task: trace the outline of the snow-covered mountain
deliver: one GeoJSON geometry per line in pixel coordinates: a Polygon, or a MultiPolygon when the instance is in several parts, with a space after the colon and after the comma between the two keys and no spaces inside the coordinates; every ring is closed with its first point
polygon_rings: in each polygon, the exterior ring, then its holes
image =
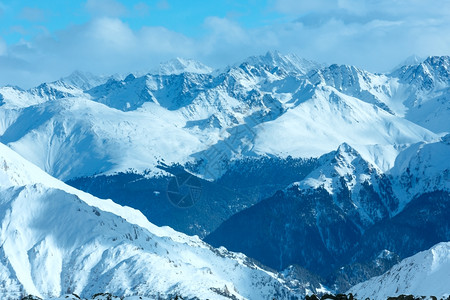
{"type": "Polygon", "coordinates": [[[364,299],[368,298],[376,300],[387,299],[387,298],[402,295],[413,295],[417,297],[424,296],[433,296],[439,299],[446,299],[450,294],[450,242],[444,242],[436,245],[429,249],[407,258],[403,260],[384,274],[352,287],[348,292],[353,294],[358,299],[364,299]]]}
{"type": "Polygon", "coordinates": [[[284,55],[277,51],[268,51],[265,55],[257,56],[252,56],[246,59],[244,62],[254,66],[259,66],[269,68],[272,73],[281,72],[281,73],[286,72],[297,74],[305,74],[314,69],[320,68],[322,66],[319,63],[301,58],[294,54],[288,54],[284,55]]]}
{"type": "MultiPolygon", "coordinates": [[[[349,90],[337,85],[338,81],[328,82],[324,79],[311,83],[309,78],[298,70],[300,62],[289,56],[284,57],[277,53],[269,53],[265,56],[250,59],[254,64],[247,62],[231,68],[217,75],[190,73],[136,76],[131,74],[122,80],[113,78],[89,90],[82,90],[63,81],[43,85],[29,91],[19,91],[4,87],[3,104],[0,108],[3,119],[0,140],[54,176],[66,180],[101,173],[109,174],[132,169],[142,172],[147,169],[157,175],[156,165],[160,161],[174,163],[199,162],[198,175],[210,179],[216,179],[226,172],[228,160],[248,156],[273,155],[284,157],[317,157],[334,149],[345,141],[359,151],[363,157],[383,170],[389,169],[400,149],[412,143],[437,139],[435,134],[383,109],[373,103],[344,94],[349,90]],[[41,151],[30,151],[37,144],[41,151]],[[274,62],[279,62],[275,71],[272,66],[274,62]],[[62,151],[76,154],[62,155],[62,151]],[[219,154],[211,158],[211,151],[219,154]]],[[[360,81],[371,77],[360,72],[360,81]]]]}
{"type": "Polygon", "coordinates": [[[122,171],[132,168],[141,170],[154,168],[158,161],[162,159],[169,163],[186,161],[188,154],[205,149],[199,138],[185,130],[177,114],[166,110],[157,105],[153,105],[154,109],[148,112],[135,111],[131,112],[123,112],[84,98],[69,97],[58,101],[47,102],[20,110],[14,114],[7,115],[14,121],[5,130],[0,140],[49,173],[61,179],[66,180],[70,178],[91,175],[98,173],[122,171]],[[184,149],[178,153],[170,149],[184,149]]]}
{"type": "Polygon", "coordinates": [[[203,74],[189,73],[180,73],[182,74],[159,75],[154,75],[150,74],[140,77],[130,74],[123,80],[110,80],[104,84],[87,91],[95,101],[103,103],[111,107],[125,111],[134,110],[141,107],[145,103],[155,103],[169,110],[176,110],[186,106],[191,103],[204,88],[207,83],[211,81],[211,76],[203,74]]]}
{"type": "Polygon", "coordinates": [[[346,142],[360,152],[363,157],[383,170],[387,170],[392,166],[399,149],[415,141],[421,140],[430,141],[436,138],[434,134],[402,118],[393,115],[378,107],[341,93],[332,87],[322,86],[317,88],[311,97],[285,113],[274,121],[264,123],[258,127],[254,148],[257,153],[267,153],[284,156],[291,155],[298,157],[316,157],[335,149],[342,143],[346,142]],[[279,140],[290,142],[277,142],[279,140]]]}
{"type": "Polygon", "coordinates": [[[189,73],[206,74],[213,73],[214,69],[201,63],[201,62],[190,59],[185,59],[177,57],[177,58],[168,61],[160,64],[158,68],[150,73],[166,75],[178,75],[184,73],[189,73]]]}
{"type": "Polygon", "coordinates": [[[374,104],[383,109],[396,115],[403,117],[437,133],[449,131],[450,110],[448,105],[449,85],[449,56],[438,57],[434,56],[415,63],[403,65],[389,74],[374,74],[357,68],[353,66],[335,65],[313,70],[308,73],[309,80],[316,85],[322,84],[332,86],[344,94],[355,97],[363,101],[374,104]]]}
{"type": "Polygon", "coordinates": [[[212,248],[195,237],[189,237],[166,227],[161,228],[150,223],[139,211],[118,205],[109,200],[102,200],[68,186],[45,173],[0,143],[0,213],[1,225],[0,236],[1,244],[0,253],[1,299],[15,299],[24,293],[44,297],[53,297],[72,292],[88,298],[98,292],[109,292],[118,296],[133,295],[169,297],[176,294],[191,298],[234,299],[290,299],[293,294],[285,284],[283,278],[256,265],[243,255],[212,248]]]}
{"type": "Polygon", "coordinates": [[[423,142],[412,145],[400,153],[396,159],[395,165],[388,173],[394,180],[394,191],[401,202],[399,209],[400,211],[409,200],[425,192],[432,192],[438,190],[450,191],[450,168],[448,158],[450,154],[450,133],[441,138],[438,142],[428,143],[423,142]]]}
{"type": "Polygon", "coordinates": [[[80,89],[84,91],[105,83],[106,82],[111,79],[120,79],[121,75],[116,74],[111,76],[98,76],[89,72],[75,71],[68,76],[64,77],[54,83],[63,83],[80,89]]]}
{"type": "MultiPolygon", "coordinates": [[[[106,79],[75,73],[71,78],[44,85],[62,91],[62,87],[69,86],[71,92],[57,96],[40,88],[23,91],[9,87],[2,88],[2,104],[0,108],[0,141],[7,145],[55,177],[73,182],[82,177],[88,177],[78,186],[89,190],[98,174],[111,175],[132,171],[141,174],[143,180],[169,174],[157,167],[162,163],[190,165],[189,171],[200,178],[219,181],[237,161],[261,157],[273,157],[287,163],[290,157],[297,159],[317,157],[334,150],[344,142],[352,148],[380,174],[387,171],[393,166],[398,154],[409,145],[438,140],[438,135],[402,117],[407,108],[402,102],[399,79],[388,75],[372,74],[354,67],[333,65],[326,67],[304,61],[294,56],[270,52],[263,56],[250,58],[242,63],[213,74],[201,74],[197,73],[130,75],[123,79],[114,77],[97,86],[106,79]],[[92,88],[82,90],[83,83],[92,88]]],[[[267,197],[292,182],[304,179],[300,177],[289,182],[280,181],[265,189],[264,195],[247,197],[242,197],[242,191],[219,194],[226,195],[219,201],[206,198],[210,210],[218,212],[217,222],[206,224],[206,220],[200,221],[201,210],[190,216],[173,212],[168,206],[164,211],[180,217],[169,216],[158,212],[166,203],[161,201],[168,185],[163,184],[137,198],[151,199],[138,207],[161,226],[160,220],[175,220],[170,225],[182,231],[203,236],[212,230],[227,217],[267,197]]],[[[129,205],[139,203],[120,196],[125,194],[128,184],[120,180],[106,178],[93,192],[113,197],[109,191],[115,190],[116,200],[129,205]],[[110,185],[121,182],[122,192],[110,185]]],[[[446,59],[430,59],[436,65],[445,64],[446,59]]],[[[448,121],[439,125],[445,127],[448,121]]]]}
{"type": "Polygon", "coordinates": [[[343,144],[336,150],[319,158],[316,169],[300,181],[294,183],[272,196],[242,211],[223,222],[221,226],[204,239],[216,247],[224,246],[233,251],[239,251],[256,258],[268,266],[280,270],[292,264],[297,264],[328,279],[324,282],[342,291],[351,284],[368,278],[368,274],[378,275],[392,265],[388,263],[372,272],[362,271],[367,264],[373,267],[372,261],[376,261],[385,250],[403,258],[425,249],[438,242],[450,239],[450,224],[445,215],[450,208],[450,167],[448,160],[450,149],[447,135],[440,142],[415,144],[400,153],[395,165],[389,172],[383,173],[364,159],[358,152],[347,144],[343,144]],[[346,274],[346,280],[332,273],[342,267],[354,274],[346,274]]]}
{"type": "MultiPolygon", "coordinates": [[[[313,287],[325,291],[315,274],[323,276],[327,285],[340,291],[355,283],[381,273],[400,259],[450,239],[450,224],[445,217],[449,207],[449,162],[450,100],[449,56],[430,57],[422,62],[407,64],[388,74],[374,74],[353,66],[322,65],[278,52],[270,52],[261,56],[254,56],[227,68],[214,71],[199,62],[176,59],[147,74],[107,77],[77,72],[65,78],[27,90],[14,87],[0,87],[0,141],[51,175],[97,195],[140,209],[145,216],[158,225],[170,225],[186,233],[199,235],[214,245],[225,245],[231,250],[241,251],[284,273],[288,282],[284,283],[281,276],[255,268],[249,271],[239,262],[240,274],[266,274],[271,286],[283,296],[313,287]],[[169,185],[186,175],[200,185],[201,195],[193,205],[182,209],[170,203],[168,193],[169,185]],[[302,267],[308,269],[315,283],[293,278],[302,272],[302,267]],[[350,276],[336,279],[346,269],[350,276]]],[[[99,254],[93,244],[106,253],[87,273],[114,286],[123,295],[129,286],[113,281],[135,270],[140,282],[150,282],[142,265],[155,254],[140,237],[166,232],[159,244],[179,250],[177,242],[188,244],[191,257],[208,257],[205,265],[163,254],[164,259],[179,262],[185,272],[198,272],[196,268],[210,268],[200,276],[207,284],[198,289],[213,294],[218,291],[248,298],[255,296],[235,282],[236,277],[217,271],[228,268],[228,263],[211,266],[209,259],[216,261],[212,253],[247,262],[243,256],[209,248],[197,239],[151,225],[146,221],[135,225],[144,228],[137,239],[122,238],[133,226],[125,222],[116,240],[88,235],[79,240],[51,240],[42,232],[29,225],[63,221],[57,217],[41,221],[38,213],[24,216],[24,224],[16,207],[25,207],[26,199],[33,199],[37,211],[56,212],[78,224],[64,209],[83,211],[81,219],[101,233],[103,227],[113,229],[117,216],[129,218],[122,210],[131,211],[72,189],[53,178],[42,182],[38,177],[12,184],[5,174],[4,210],[18,214],[11,224],[20,234],[8,230],[8,237],[16,234],[21,243],[10,246],[32,249],[18,278],[13,267],[5,264],[5,274],[20,286],[25,284],[43,295],[52,291],[66,292],[67,287],[55,277],[45,287],[36,281],[42,266],[53,268],[47,257],[56,256],[76,264],[74,248],[87,244],[86,265],[99,254]],[[122,248],[137,248],[125,263],[111,253],[131,253],[122,248]],[[87,215],[92,206],[107,218],[96,224],[97,214],[87,215]],[[118,265],[103,273],[101,267],[118,265]],[[118,207],[107,211],[105,204],[118,207]],[[32,234],[24,239],[21,231],[32,234]]],[[[177,288],[188,295],[195,295],[195,291],[181,283],[177,288]]],[[[169,287],[158,281],[151,281],[167,296],[169,287]]],[[[77,291],[92,292],[95,288],[80,283],[77,291]]],[[[58,273],[60,278],[77,281],[70,275],[58,273]]],[[[52,236],[63,236],[57,227],[51,231],[52,236]]],[[[16,171],[20,178],[29,176],[16,171]]]]}
{"type": "Polygon", "coordinates": [[[393,72],[393,75],[399,78],[401,82],[411,84],[420,90],[431,90],[432,88],[445,86],[449,84],[450,80],[450,56],[431,56],[419,64],[404,66],[393,72]]]}
{"type": "Polygon", "coordinates": [[[297,264],[323,276],[339,266],[366,230],[376,223],[390,217],[397,208],[398,200],[390,193],[392,188],[390,182],[381,172],[368,162],[364,160],[358,152],[347,144],[342,144],[337,150],[323,156],[319,159],[317,168],[308,175],[302,181],[293,183],[282,191],[231,217],[204,240],[215,246],[221,245],[231,249],[245,253],[263,262],[270,267],[281,270],[292,264],[297,264]]]}
{"type": "Polygon", "coordinates": [[[392,70],[394,71],[404,66],[415,65],[419,64],[425,60],[425,58],[424,57],[420,57],[414,54],[405,59],[395,66],[392,70]]]}
{"type": "Polygon", "coordinates": [[[109,76],[97,76],[87,72],[76,71],[71,74],[56,81],[48,83],[44,83],[28,90],[24,90],[18,87],[8,86],[0,87],[0,104],[5,108],[15,109],[24,108],[49,101],[51,101],[68,97],[84,97],[88,96],[83,92],[113,79],[119,80],[120,76],[119,75],[109,76]]]}
{"type": "Polygon", "coordinates": [[[404,66],[392,73],[391,76],[397,78],[406,96],[403,102],[408,109],[406,114],[406,118],[414,122],[435,132],[450,132],[450,105],[449,96],[450,92],[449,88],[450,80],[450,56],[431,56],[419,64],[404,66]]]}
{"type": "Polygon", "coordinates": [[[350,96],[355,97],[368,103],[373,104],[391,113],[402,115],[404,108],[401,102],[397,101],[395,97],[392,97],[391,93],[394,88],[392,85],[391,78],[385,75],[379,74],[375,74],[359,69],[355,66],[341,65],[333,65],[310,71],[307,76],[313,85],[327,85],[335,88],[342,93],[350,96]]]}

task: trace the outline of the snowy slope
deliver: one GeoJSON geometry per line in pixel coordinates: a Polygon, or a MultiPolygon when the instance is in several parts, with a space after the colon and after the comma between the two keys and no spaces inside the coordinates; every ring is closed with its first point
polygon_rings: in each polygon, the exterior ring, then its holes
{"type": "Polygon", "coordinates": [[[163,160],[169,163],[186,161],[189,154],[200,150],[204,147],[198,137],[191,134],[183,128],[183,124],[178,115],[154,105],[150,112],[135,111],[131,112],[123,112],[84,98],[67,98],[52,102],[48,102],[21,110],[19,116],[12,115],[13,121],[2,136],[0,140],[49,173],[61,179],[66,179],[103,172],[123,171],[132,168],[140,170],[149,169],[156,171],[155,166],[159,161],[163,160]]]}
{"type": "Polygon", "coordinates": [[[149,223],[141,213],[133,209],[120,206],[109,200],[101,200],[70,187],[48,175],[22,158],[4,145],[0,145],[0,238],[1,244],[0,253],[1,299],[15,298],[22,293],[32,294],[42,297],[56,297],[62,294],[74,292],[87,298],[98,292],[109,292],[119,296],[137,294],[147,296],[178,294],[188,297],[223,299],[234,296],[238,299],[271,299],[275,296],[279,299],[286,299],[290,293],[277,276],[254,265],[244,255],[231,253],[223,249],[214,249],[202,242],[196,237],[189,237],[165,227],[161,228],[149,223]]]}
{"type": "Polygon", "coordinates": [[[76,71],[69,75],[54,82],[44,83],[38,86],[25,91],[17,87],[7,86],[0,88],[0,104],[4,108],[23,108],[53,100],[69,97],[78,97],[87,96],[84,91],[104,83],[109,79],[119,77],[117,76],[96,76],[91,73],[76,71]]]}
{"type": "Polygon", "coordinates": [[[449,162],[450,152],[450,134],[447,134],[438,141],[431,143],[421,142],[413,145],[401,152],[396,159],[395,165],[388,173],[393,179],[394,192],[400,200],[399,211],[405,206],[407,201],[422,193],[435,191],[437,190],[450,191],[450,166],[449,162]]]}
{"type": "Polygon", "coordinates": [[[35,94],[33,94],[28,91],[23,90],[18,87],[6,86],[0,88],[0,105],[2,106],[3,110],[12,108],[21,107],[25,107],[45,102],[47,100],[35,94]]]}
{"type": "Polygon", "coordinates": [[[346,214],[351,216],[350,221],[363,231],[373,224],[391,216],[398,207],[398,201],[394,195],[390,195],[390,181],[377,168],[362,158],[361,154],[344,142],[336,151],[324,155],[320,158],[318,163],[319,167],[310,173],[304,180],[291,185],[304,193],[312,193],[318,189],[325,189],[332,197],[335,205],[346,214]]]}
{"type": "Polygon", "coordinates": [[[445,242],[436,245],[430,249],[419,253],[403,260],[383,275],[376,277],[352,287],[347,293],[352,293],[358,299],[364,299],[368,297],[375,300],[382,299],[386,299],[391,296],[397,296],[403,294],[411,294],[417,296],[435,296],[439,298],[446,298],[450,293],[450,242],[445,242]]]}
{"type": "Polygon", "coordinates": [[[289,110],[276,120],[265,123],[259,126],[254,149],[256,153],[267,153],[285,156],[316,157],[335,149],[345,141],[362,154],[364,158],[381,169],[386,170],[393,166],[395,158],[402,146],[425,140],[433,140],[437,137],[431,132],[404,119],[393,115],[377,107],[341,93],[331,87],[323,86],[318,88],[310,99],[289,110]]]}
{"type": "Polygon", "coordinates": [[[403,116],[407,108],[403,105],[402,101],[397,99],[396,95],[392,94],[396,91],[397,86],[394,79],[382,74],[375,74],[359,69],[355,66],[341,65],[333,65],[312,71],[308,73],[308,77],[312,84],[317,85],[327,85],[335,88],[342,93],[359,99],[365,102],[376,105],[381,108],[396,115],[403,116]]]}
{"type": "Polygon", "coordinates": [[[405,117],[410,120],[435,132],[450,132],[450,103],[449,99],[450,83],[450,56],[431,56],[419,64],[404,66],[393,72],[390,76],[396,78],[404,91],[404,98],[403,103],[408,109],[407,113],[405,117]]]}
{"type": "Polygon", "coordinates": [[[334,65],[310,71],[307,75],[308,79],[315,85],[324,84],[335,88],[342,93],[376,105],[385,110],[399,116],[403,117],[437,133],[450,131],[450,124],[448,120],[450,116],[450,108],[448,103],[450,79],[449,68],[450,57],[446,56],[434,56],[422,61],[413,62],[400,66],[390,74],[374,74],[357,68],[353,66],[341,65],[334,65]]]}

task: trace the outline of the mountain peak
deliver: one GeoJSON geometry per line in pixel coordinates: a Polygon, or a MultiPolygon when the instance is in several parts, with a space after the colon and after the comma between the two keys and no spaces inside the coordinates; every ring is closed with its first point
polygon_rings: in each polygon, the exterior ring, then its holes
{"type": "MultiPolygon", "coordinates": [[[[321,83],[335,87],[337,90],[350,92],[353,94],[358,95],[361,91],[361,90],[370,88],[372,83],[373,75],[368,72],[351,65],[344,65],[332,64],[332,65],[315,70],[310,71],[307,76],[312,83],[316,85],[321,83]]],[[[369,102],[373,100],[367,100],[369,102]]]]}
{"type": "Polygon", "coordinates": [[[342,65],[334,64],[333,64],[328,67],[330,70],[334,70],[342,72],[361,72],[359,73],[364,72],[364,71],[352,65],[348,65],[344,64],[342,65]]]}
{"type": "Polygon", "coordinates": [[[128,82],[133,80],[137,78],[134,74],[130,73],[129,76],[128,74],[124,80],[124,82],[128,82]]]}
{"type": "Polygon", "coordinates": [[[413,54],[394,67],[392,70],[394,71],[401,68],[401,67],[413,65],[417,65],[423,62],[424,60],[424,58],[418,56],[414,54],[413,54]]]}
{"type": "Polygon", "coordinates": [[[347,76],[351,76],[355,77],[357,73],[365,77],[369,74],[368,72],[358,68],[357,66],[343,64],[343,65],[336,64],[332,64],[328,66],[320,69],[317,71],[319,72],[325,76],[338,76],[342,77],[347,76]]]}
{"type": "Polygon", "coordinates": [[[391,75],[400,78],[403,82],[408,84],[412,84],[422,90],[431,90],[435,87],[440,85],[441,82],[446,84],[450,83],[450,56],[430,56],[420,64],[414,65],[404,66],[394,71],[391,75]]]}
{"type": "Polygon", "coordinates": [[[282,68],[288,72],[291,72],[305,74],[312,70],[321,67],[318,63],[301,58],[294,54],[283,54],[275,50],[265,52],[267,53],[263,55],[257,56],[249,56],[244,62],[256,66],[267,66],[271,68],[282,68]]]}
{"type": "Polygon", "coordinates": [[[351,188],[357,184],[356,180],[357,176],[364,175],[357,180],[363,180],[372,173],[373,166],[368,162],[362,158],[360,154],[352,147],[346,143],[342,143],[335,151],[322,155],[319,159],[319,167],[307,176],[304,181],[297,183],[302,189],[317,188],[318,186],[322,186],[332,195],[338,185],[336,182],[340,181],[340,177],[344,177],[348,184],[349,188],[351,188]]]}
{"type": "Polygon", "coordinates": [[[265,55],[262,56],[268,59],[272,59],[270,60],[277,61],[282,60],[289,56],[294,57],[298,59],[298,57],[294,54],[287,55],[283,55],[282,53],[277,50],[268,50],[265,55]]]}
{"type": "Polygon", "coordinates": [[[166,62],[160,64],[158,68],[152,73],[157,73],[163,75],[178,75],[182,73],[188,73],[207,74],[212,73],[213,69],[211,67],[207,66],[200,62],[195,60],[189,59],[185,59],[177,57],[173,59],[166,62]]]}
{"type": "Polygon", "coordinates": [[[424,62],[425,64],[437,66],[449,66],[450,64],[450,56],[429,56],[424,62]]]}
{"type": "Polygon", "coordinates": [[[337,150],[337,153],[340,154],[346,153],[351,154],[354,156],[359,156],[359,153],[351,146],[348,143],[344,142],[340,145],[339,146],[337,150]]]}
{"type": "Polygon", "coordinates": [[[104,83],[109,79],[116,76],[98,76],[88,72],[77,70],[55,82],[56,83],[60,82],[61,83],[78,88],[82,90],[87,90],[104,83]]]}
{"type": "Polygon", "coordinates": [[[330,155],[324,155],[324,159],[333,169],[339,176],[345,176],[349,174],[353,174],[357,168],[361,168],[361,170],[365,170],[373,168],[370,163],[363,159],[359,152],[352,147],[348,144],[344,142],[340,145],[336,151],[330,153],[330,155]]]}

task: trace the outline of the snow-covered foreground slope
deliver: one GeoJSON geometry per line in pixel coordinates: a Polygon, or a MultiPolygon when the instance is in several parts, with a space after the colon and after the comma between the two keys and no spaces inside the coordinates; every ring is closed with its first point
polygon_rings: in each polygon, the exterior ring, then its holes
{"type": "Polygon", "coordinates": [[[352,287],[347,293],[352,293],[358,299],[366,299],[367,297],[374,300],[378,300],[386,299],[391,296],[397,296],[403,294],[411,294],[417,296],[435,296],[439,298],[444,298],[450,295],[450,242],[444,242],[436,245],[430,249],[419,253],[403,260],[384,274],[352,287]]]}
{"type": "Polygon", "coordinates": [[[0,143],[0,285],[0,299],[16,299],[22,294],[32,294],[42,297],[56,297],[62,294],[74,292],[82,296],[89,297],[98,292],[108,292],[120,296],[124,295],[163,296],[177,294],[189,297],[220,299],[233,296],[239,299],[286,299],[292,294],[277,275],[256,266],[243,255],[212,248],[195,237],[189,237],[166,227],[161,228],[150,224],[139,211],[118,205],[109,200],[102,200],[72,188],[48,175],[0,143]]]}

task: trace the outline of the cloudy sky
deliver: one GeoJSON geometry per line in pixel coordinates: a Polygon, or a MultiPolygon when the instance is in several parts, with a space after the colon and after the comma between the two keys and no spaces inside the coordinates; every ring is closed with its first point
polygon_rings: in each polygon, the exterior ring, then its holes
{"type": "Polygon", "coordinates": [[[269,50],[278,50],[283,53],[293,53],[306,58],[326,63],[352,64],[376,72],[387,71],[407,57],[414,54],[421,57],[450,54],[450,0],[222,0],[86,0],[50,0],[30,1],[0,0],[0,85],[11,84],[27,88],[45,81],[55,80],[76,70],[89,71],[98,74],[106,74],[148,71],[163,61],[176,57],[192,58],[214,67],[221,67],[235,63],[251,55],[262,54],[269,50]]]}

